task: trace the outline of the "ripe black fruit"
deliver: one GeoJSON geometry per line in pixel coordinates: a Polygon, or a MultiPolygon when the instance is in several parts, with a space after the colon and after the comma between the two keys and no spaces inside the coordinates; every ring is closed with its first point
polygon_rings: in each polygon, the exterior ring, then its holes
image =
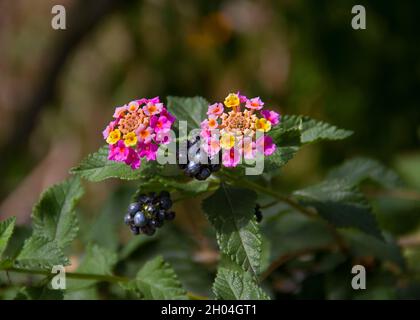
{"type": "Polygon", "coordinates": [[[137,202],[131,203],[128,208],[128,212],[124,217],[125,224],[127,224],[134,235],[143,234],[148,235],[152,235],[156,232],[156,228],[159,228],[163,226],[165,220],[173,220],[175,216],[174,211],[168,211],[172,206],[172,201],[169,192],[163,190],[158,196],[156,193],[140,194],[137,198],[137,202]]]}
{"type": "Polygon", "coordinates": [[[187,150],[186,154],[179,152],[177,156],[179,162],[179,168],[182,169],[187,176],[196,178],[198,180],[206,180],[213,172],[217,172],[221,167],[220,160],[220,154],[218,159],[217,159],[219,163],[215,164],[210,163],[213,161],[205,155],[207,154],[201,152],[200,147],[200,136],[196,136],[195,138],[187,141],[187,150]],[[187,163],[180,163],[182,158],[183,162],[187,161],[187,163]]]}

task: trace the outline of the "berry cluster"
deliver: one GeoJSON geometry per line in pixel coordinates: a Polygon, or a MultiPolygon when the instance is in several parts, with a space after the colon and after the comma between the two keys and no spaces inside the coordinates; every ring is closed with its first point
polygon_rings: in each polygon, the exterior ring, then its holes
{"type": "Polygon", "coordinates": [[[193,139],[187,141],[187,150],[186,154],[179,152],[178,155],[178,162],[179,166],[184,172],[187,176],[196,178],[198,180],[206,180],[213,172],[217,172],[221,168],[220,159],[218,164],[212,164],[210,159],[206,153],[201,152],[200,145],[200,136],[197,136],[193,139]]]}
{"type": "Polygon", "coordinates": [[[156,228],[159,228],[163,226],[165,220],[173,220],[175,217],[175,212],[169,210],[172,205],[170,195],[167,191],[163,191],[158,195],[155,193],[143,194],[139,195],[136,202],[129,204],[128,211],[124,218],[124,222],[129,226],[133,234],[137,235],[141,233],[151,236],[156,232],[156,228]]]}

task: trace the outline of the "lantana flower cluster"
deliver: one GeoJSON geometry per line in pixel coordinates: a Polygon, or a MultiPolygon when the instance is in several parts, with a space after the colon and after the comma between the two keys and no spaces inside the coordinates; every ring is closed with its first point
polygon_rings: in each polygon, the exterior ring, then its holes
{"type": "Polygon", "coordinates": [[[279,124],[280,120],[280,116],[277,112],[270,110],[263,110],[264,106],[264,102],[258,97],[250,99],[239,93],[231,93],[225,98],[224,103],[217,102],[209,106],[207,113],[208,118],[202,121],[200,134],[204,141],[202,146],[204,150],[211,157],[217,155],[222,149],[222,164],[226,167],[236,167],[240,162],[242,158],[247,159],[255,159],[258,154],[268,156],[275,152],[276,146],[272,138],[266,134],[273,127],[279,124]]]}
{"type": "Polygon", "coordinates": [[[174,116],[170,114],[158,97],[150,99],[144,98],[132,101],[125,105],[116,108],[113,116],[114,120],[110,122],[103,132],[103,137],[110,146],[109,151],[108,159],[119,162],[123,162],[135,169],[140,167],[142,158],[146,158],[147,161],[156,160],[157,151],[160,144],[167,144],[171,142],[171,136],[169,133],[175,120],[174,116]]]}

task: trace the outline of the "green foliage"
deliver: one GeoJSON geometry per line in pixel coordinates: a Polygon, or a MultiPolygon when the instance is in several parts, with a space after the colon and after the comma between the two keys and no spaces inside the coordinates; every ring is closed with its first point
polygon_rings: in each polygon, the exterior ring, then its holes
{"type": "Polygon", "coordinates": [[[240,272],[223,268],[219,268],[217,274],[213,288],[214,293],[217,299],[230,300],[268,300],[269,298],[257,284],[250,274],[245,272],[240,272]]]}
{"type": "Polygon", "coordinates": [[[268,172],[282,167],[292,159],[301,147],[307,144],[318,142],[322,140],[340,140],[349,137],[352,133],[351,131],[340,129],[327,123],[315,120],[308,117],[284,115],[279,125],[273,128],[269,133],[269,134],[273,139],[277,146],[275,153],[265,159],[265,171],[268,172]]]}
{"type": "Polygon", "coordinates": [[[382,238],[381,232],[378,227],[375,217],[372,213],[370,206],[363,195],[356,188],[349,185],[340,180],[328,180],[319,184],[294,192],[295,196],[303,201],[304,204],[315,207],[320,215],[337,227],[353,227],[361,230],[378,238],[382,238]]]}
{"type": "Polygon", "coordinates": [[[167,99],[167,107],[169,112],[176,116],[177,120],[175,124],[175,128],[178,129],[178,121],[180,120],[187,121],[187,126],[188,130],[198,129],[200,128],[200,124],[207,116],[206,114],[209,103],[205,99],[201,97],[194,97],[190,98],[182,97],[175,97],[169,96],[167,99]]]}
{"type": "Polygon", "coordinates": [[[144,265],[137,274],[135,282],[137,288],[145,299],[187,299],[186,293],[172,268],[165,262],[161,256],[159,256],[144,265]]]}
{"type": "Polygon", "coordinates": [[[13,231],[16,219],[15,217],[12,217],[0,222],[0,257],[1,259],[3,253],[5,250],[13,231]]]}
{"type": "Polygon", "coordinates": [[[26,240],[22,249],[16,259],[15,264],[20,267],[25,268],[46,269],[50,269],[54,265],[68,265],[69,261],[67,257],[66,258],[63,252],[59,247],[57,243],[53,242],[49,239],[38,235],[34,235],[26,240]]]}
{"type": "MultiPolygon", "coordinates": [[[[86,252],[84,257],[77,269],[77,273],[84,274],[107,275],[112,275],[112,271],[117,261],[116,253],[100,247],[96,245],[89,244],[86,248],[86,252]]],[[[67,289],[71,291],[78,290],[91,286],[99,281],[98,280],[92,279],[68,279],[67,282],[67,289]]]]}
{"type": "Polygon", "coordinates": [[[387,188],[394,188],[403,186],[401,180],[395,172],[387,168],[375,160],[367,158],[357,157],[359,158],[354,158],[345,162],[341,165],[331,170],[327,176],[327,179],[338,179],[349,185],[358,185],[364,181],[369,180],[387,188]]]}
{"type": "Polygon", "coordinates": [[[256,194],[251,190],[236,188],[222,184],[220,188],[212,195],[203,201],[203,209],[207,213],[209,220],[216,229],[217,240],[221,251],[246,270],[250,270],[256,276],[259,272],[261,253],[261,236],[254,215],[254,210],[256,203],[256,194]]]}
{"type": "MultiPolygon", "coordinates": [[[[388,283],[397,282],[400,273],[418,263],[418,257],[407,255],[399,246],[392,228],[384,228],[389,222],[384,215],[391,211],[401,212],[401,207],[407,206],[412,210],[418,209],[414,193],[409,193],[410,202],[389,205],[381,199],[371,202],[366,190],[393,192],[405,187],[396,173],[375,160],[360,157],[351,159],[332,169],[322,182],[285,194],[270,186],[273,179],[242,177],[244,167],[219,171],[206,181],[192,180],[180,174],[180,170],[171,165],[162,166],[144,160],[140,169],[132,170],[129,166],[108,160],[108,147],[102,147],[71,170],[74,177],[47,189],[33,208],[33,230],[31,234],[16,225],[14,217],[0,222],[0,270],[31,274],[34,286],[18,286],[0,296],[19,299],[98,299],[102,297],[149,299],[177,299],[200,298],[199,294],[211,295],[211,288],[216,299],[269,299],[292,289],[292,297],[307,297],[309,291],[317,296],[333,298],[348,297],[360,298],[364,296],[343,289],[343,282],[348,286],[349,268],[357,262],[369,261],[376,271],[374,280],[378,283],[368,297],[395,297],[388,283]],[[189,198],[201,202],[201,195],[207,194],[201,205],[213,229],[203,227],[193,207],[186,206],[188,217],[180,217],[182,222],[191,221],[191,229],[169,224],[153,237],[140,236],[127,240],[126,234],[119,232],[125,208],[132,198],[140,193],[167,190],[176,194],[176,202],[189,198]],[[80,224],[76,212],[76,206],[83,193],[80,177],[95,183],[110,178],[135,181],[136,188],[132,185],[121,187],[104,203],[101,213],[92,215],[89,220],[84,214],[80,224]],[[51,266],[76,264],[71,273],[67,273],[67,287],[66,291],[52,290],[49,285],[51,266]],[[264,217],[261,223],[256,222],[255,207],[261,201],[264,217]],[[73,254],[72,250],[85,248],[82,253],[73,254]],[[380,218],[382,230],[378,226],[376,216],[380,218]],[[80,227],[81,236],[75,242],[80,227]],[[213,241],[215,234],[219,250],[213,241]],[[383,279],[389,282],[381,285],[383,279]]],[[[275,179],[276,170],[284,166],[304,145],[326,140],[340,140],[350,136],[351,132],[307,117],[297,116],[284,116],[280,125],[274,128],[270,133],[278,147],[275,154],[265,159],[266,172],[275,179]]],[[[168,108],[178,119],[187,120],[189,129],[197,129],[206,113],[208,103],[202,97],[186,98],[168,97],[168,108]]]]}
{"type": "Polygon", "coordinates": [[[75,211],[75,207],[77,203],[83,195],[83,190],[79,178],[72,178],[48,189],[41,195],[41,199],[34,207],[32,216],[33,222],[34,236],[46,237],[50,241],[56,243],[59,248],[63,249],[69,245],[74,239],[78,231],[78,225],[75,211]]]}
{"type": "Polygon", "coordinates": [[[44,285],[45,286],[35,287],[26,287],[21,289],[18,293],[15,298],[15,300],[62,300],[64,297],[63,291],[59,290],[56,290],[48,288],[48,286],[44,285]]]}
{"type": "Polygon", "coordinates": [[[98,151],[87,156],[78,166],[71,169],[70,172],[73,174],[93,182],[97,182],[111,178],[117,178],[125,180],[132,180],[139,179],[148,175],[150,175],[157,170],[155,162],[148,162],[144,161],[139,169],[135,170],[131,169],[131,167],[123,163],[108,160],[108,146],[103,146],[98,151]]]}

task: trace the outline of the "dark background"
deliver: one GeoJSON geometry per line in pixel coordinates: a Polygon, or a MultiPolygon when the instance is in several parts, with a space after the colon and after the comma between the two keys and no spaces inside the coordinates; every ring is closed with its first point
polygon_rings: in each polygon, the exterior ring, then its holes
{"type": "MultiPolygon", "coordinates": [[[[185,96],[201,95],[211,102],[220,101],[230,92],[240,91],[248,96],[259,96],[270,106],[284,114],[304,114],[354,131],[354,135],[345,141],[326,143],[305,148],[283,170],[274,187],[289,191],[319,181],[328,169],[349,157],[360,155],[373,157],[395,169],[412,189],[420,189],[420,88],[419,1],[311,1],[307,0],[257,1],[245,0],[223,1],[133,1],[102,0],[94,1],[70,0],[60,1],[0,0],[0,218],[16,215],[20,224],[29,223],[32,206],[44,188],[67,177],[69,168],[75,165],[87,154],[95,151],[103,144],[101,132],[112,116],[113,108],[135,98],[172,95],[185,96]],[[67,8],[67,31],[51,29],[51,7],[61,3],[67,8]],[[365,5],[367,15],[367,30],[351,29],[351,7],[357,4],[365,5]]],[[[116,180],[90,186],[82,204],[82,214],[94,217],[105,200],[121,192],[122,184],[116,180]]],[[[415,231],[420,219],[418,211],[413,211],[408,218],[397,218],[396,234],[415,231]]],[[[200,206],[192,204],[178,210],[188,214],[200,206]]],[[[418,193],[413,193],[414,200],[419,201],[418,193]]]]}

